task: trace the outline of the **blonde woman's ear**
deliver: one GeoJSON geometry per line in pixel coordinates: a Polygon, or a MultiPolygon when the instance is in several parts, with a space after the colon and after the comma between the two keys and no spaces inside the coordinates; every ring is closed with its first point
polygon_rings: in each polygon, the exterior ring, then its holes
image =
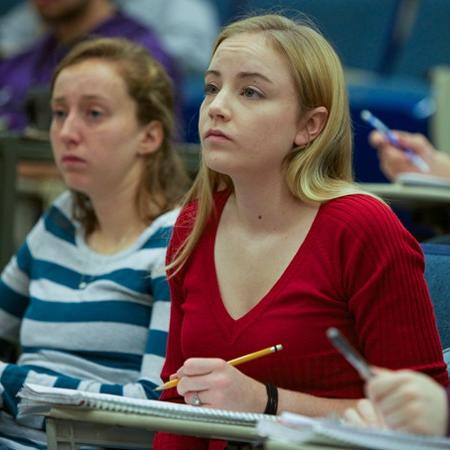
{"type": "Polygon", "coordinates": [[[328,112],[326,108],[322,106],[313,109],[305,114],[300,121],[299,129],[295,137],[294,143],[298,147],[305,147],[318,136],[325,126],[328,116],[328,112]]]}

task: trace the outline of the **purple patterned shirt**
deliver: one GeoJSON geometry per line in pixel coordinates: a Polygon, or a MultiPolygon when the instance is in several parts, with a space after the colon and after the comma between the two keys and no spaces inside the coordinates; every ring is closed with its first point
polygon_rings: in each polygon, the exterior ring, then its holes
{"type": "MultiPolygon", "coordinates": [[[[32,87],[41,87],[48,86],[55,67],[71,47],[59,43],[53,34],[47,34],[31,48],[25,52],[5,60],[0,60],[0,120],[5,121],[7,129],[14,130],[21,130],[26,126],[27,122],[24,105],[28,90],[32,87]]],[[[93,29],[88,35],[102,37],[124,37],[136,42],[146,48],[166,69],[174,81],[176,87],[179,76],[171,59],[162,46],[155,34],[143,25],[120,12],[116,12],[113,16],[93,29]]]]}

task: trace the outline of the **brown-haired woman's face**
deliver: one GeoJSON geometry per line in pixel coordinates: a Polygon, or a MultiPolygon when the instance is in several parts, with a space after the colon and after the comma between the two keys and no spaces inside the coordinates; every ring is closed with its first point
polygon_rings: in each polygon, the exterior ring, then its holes
{"type": "Polygon", "coordinates": [[[126,189],[138,182],[141,161],[139,157],[142,143],[146,136],[145,128],[138,123],[136,116],[136,103],[129,95],[125,83],[114,64],[96,59],[91,59],[63,69],[55,81],[52,97],[52,106],[53,116],[50,131],[50,136],[56,163],[69,187],[91,196],[109,192],[119,189],[126,189]]]}

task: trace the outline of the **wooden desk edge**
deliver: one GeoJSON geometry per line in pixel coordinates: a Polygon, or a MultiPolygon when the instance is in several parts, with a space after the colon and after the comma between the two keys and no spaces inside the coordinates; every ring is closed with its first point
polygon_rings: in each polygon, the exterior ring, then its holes
{"type": "Polygon", "coordinates": [[[264,439],[256,432],[255,426],[249,426],[192,420],[176,419],[146,415],[111,411],[89,410],[83,410],[68,407],[66,408],[52,408],[46,417],[58,420],[77,422],[76,426],[85,423],[91,424],[95,423],[114,426],[143,429],[150,431],[161,431],[177,434],[218,439],[231,440],[241,440],[249,442],[260,442],[264,439]]]}

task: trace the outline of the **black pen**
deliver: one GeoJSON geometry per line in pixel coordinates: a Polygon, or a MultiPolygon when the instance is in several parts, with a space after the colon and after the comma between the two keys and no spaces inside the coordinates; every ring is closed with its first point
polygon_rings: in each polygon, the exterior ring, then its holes
{"type": "Polygon", "coordinates": [[[333,327],[329,327],[326,332],[327,336],[333,345],[345,358],[357,371],[363,380],[367,380],[374,376],[374,374],[365,360],[351,345],[345,337],[341,334],[339,330],[333,327]]]}

